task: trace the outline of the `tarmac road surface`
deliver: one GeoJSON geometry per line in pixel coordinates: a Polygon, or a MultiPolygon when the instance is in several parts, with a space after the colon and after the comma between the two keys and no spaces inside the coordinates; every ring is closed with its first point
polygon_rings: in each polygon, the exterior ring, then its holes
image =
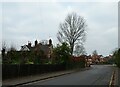
{"type": "Polygon", "coordinates": [[[114,69],[112,65],[93,65],[90,67],[92,67],[91,69],[83,71],[80,71],[66,75],[61,76],[53,78],[48,79],[43,81],[33,82],[35,83],[25,84],[28,85],[104,85],[108,86],[112,75],[114,69]]]}

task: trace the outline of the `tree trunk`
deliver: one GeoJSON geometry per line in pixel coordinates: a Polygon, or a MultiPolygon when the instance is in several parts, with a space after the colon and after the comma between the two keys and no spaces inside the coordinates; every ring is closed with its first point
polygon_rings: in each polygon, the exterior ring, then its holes
{"type": "Polygon", "coordinates": [[[71,50],[71,55],[73,55],[73,53],[74,45],[72,44],[70,44],[71,50]]]}

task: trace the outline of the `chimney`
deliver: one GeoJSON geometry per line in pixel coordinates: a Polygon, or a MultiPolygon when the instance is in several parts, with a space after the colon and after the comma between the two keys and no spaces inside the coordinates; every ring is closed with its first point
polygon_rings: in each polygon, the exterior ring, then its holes
{"type": "Polygon", "coordinates": [[[53,40],[49,39],[49,45],[52,45],[52,41],[53,40]]]}
{"type": "Polygon", "coordinates": [[[35,44],[36,47],[38,43],[38,42],[36,39],[35,44]]]}
{"type": "Polygon", "coordinates": [[[28,42],[28,46],[30,49],[31,45],[31,42],[29,40],[28,42]]]}

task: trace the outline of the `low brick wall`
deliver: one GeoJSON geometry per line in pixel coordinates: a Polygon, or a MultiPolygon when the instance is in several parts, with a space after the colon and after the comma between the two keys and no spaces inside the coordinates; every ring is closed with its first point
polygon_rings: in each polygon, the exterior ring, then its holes
{"type": "Polygon", "coordinates": [[[16,64],[12,65],[4,65],[3,63],[2,68],[2,78],[3,80],[7,79],[20,77],[24,76],[33,75],[41,74],[51,72],[65,70],[65,65],[60,64],[62,65],[58,64],[60,65],[31,65],[33,64],[19,65],[16,64]]]}

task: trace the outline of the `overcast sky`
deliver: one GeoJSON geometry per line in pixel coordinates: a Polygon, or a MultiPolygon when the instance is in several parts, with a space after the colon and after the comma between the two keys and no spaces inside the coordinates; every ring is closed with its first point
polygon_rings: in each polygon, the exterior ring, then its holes
{"type": "Polygon", "coordinates": [[[88,26],[86,30],[87,30],[87,36],[85,44],[85,47],[88,54],[90,54],[95,50],[97,50],[99,54],[106,55],[110,54],[117,46],[118,48],[118,3],[116,2],[56,2],[55,0],[51,2],[21,2],[17,3],[15,2],[7,3],[9,2],[0,3],[0,9],[2,9],[2,15],[0,14],[1,19],[0,23],[2,23],[2,33],[0,33],[2,36],[3,41],[5,41],[7,45],[9,45],[14,44],[19,50],[21,46],[28,43],[28,41],[31,41],[33,45],[36,38],[38,41],[43,40],[48,40],[50,37],[53,41],[54,45],[58,43],[56,36],[57,33],[59,28],[59,24],[64,21],[64,20],[68,13],[75,12],[79,15],[85,18],[86,22],[88,26]]]}

